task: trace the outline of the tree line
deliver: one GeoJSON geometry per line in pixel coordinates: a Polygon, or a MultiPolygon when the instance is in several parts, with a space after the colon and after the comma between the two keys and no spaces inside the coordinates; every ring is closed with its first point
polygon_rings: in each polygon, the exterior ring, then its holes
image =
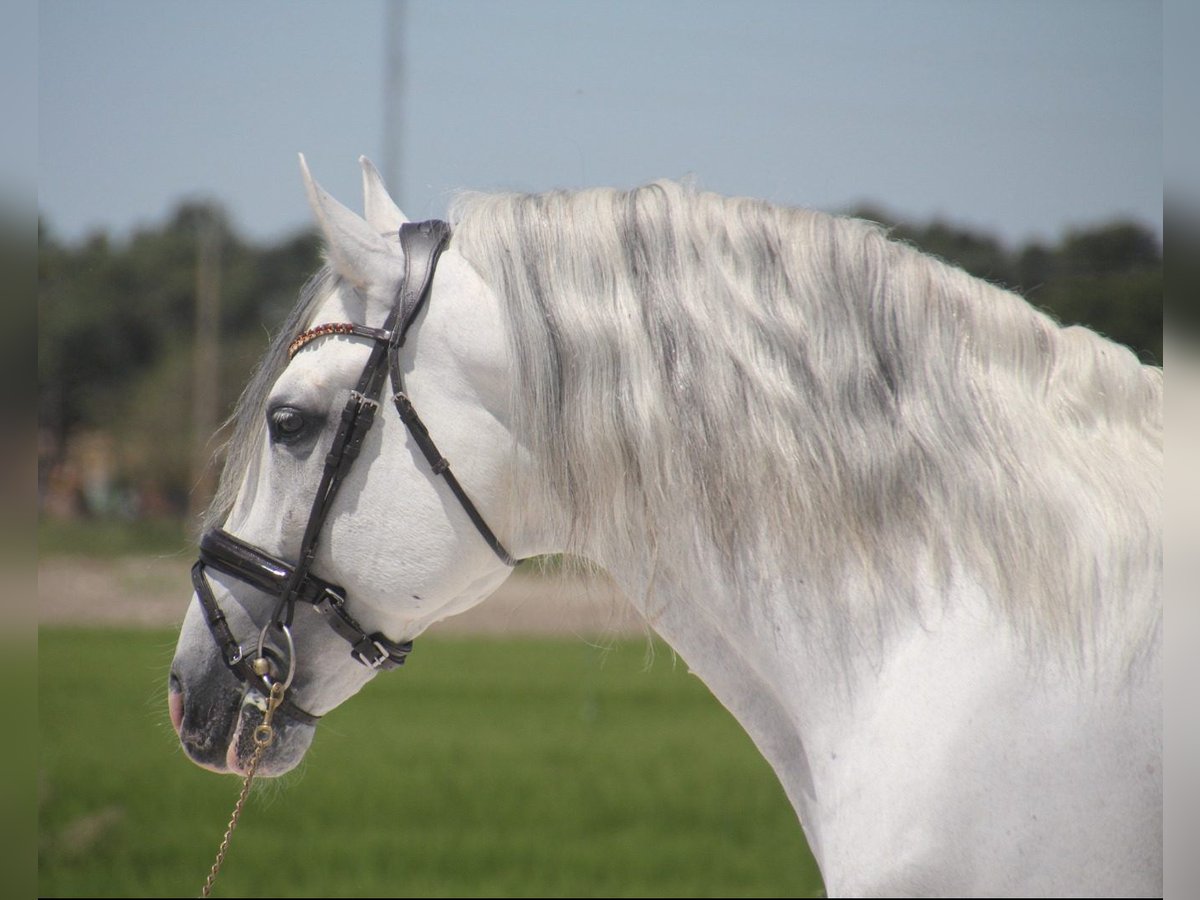
{"type": "MultiPolygon", "coordinates": [[[[74,508],[83,513],[181,513],[196,477],[193,464],[195,442],[211,439],[191,434],[192,375],[196,312],[198,247],[204,234],[219,247],[219,409],[228,412],[272,333],[294,304],[300,284],[320,266],[320,241],[308,229],[266,246],[242,238],[218,206],[185,202],[161,226],[141,229],[123,241],[98,233],[74,244],[58,240],[50,226],[40,221],[38,269],[39,483],[43,491],[54,489],[56,473],[63,478],[80,435],[109,436],[108,501],[103,489],[89,496],[78,472],[64,489],[80,493],[74,508]]],[[[1013,249],[991,234],[938,221],[915,225],[897,220],[877,208],[859,207],[850,214],[888,225],[893,235],[989,281],[1014,290],[1064,324],[1084,324],[1133,349],[1147,363],[1162,364],[1163,256],[1158,237],[1140,224],[1122,220],[1068,232],[1055,243],[1031,242],[1013,249]]]]}

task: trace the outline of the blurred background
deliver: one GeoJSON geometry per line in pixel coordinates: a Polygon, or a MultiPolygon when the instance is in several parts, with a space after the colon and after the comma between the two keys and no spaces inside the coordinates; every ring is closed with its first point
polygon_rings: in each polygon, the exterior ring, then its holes
{"type": "MultiPolygon", "coordinates": [[[[253,365],[321,259],[297,172],[297,151],[334,196],[359,209],[359,154],[373,158],[411,219],[443,215],[453,191],[635,185],[660,177],[692,177],[701,188],[872,218],[901,238],[1020,294],[1064,323],[1086,323],[1156,364],[1163,363],[1163,14],[1157,2],[753,2],[468,2],[210,3],[42,1],[39,10],[37,438],[41,704],[39,891],[43,896],[176,893],[200,884],[234,795],[234,783],[193,769],[174,748],[163,695],[174,633],[187,604],[191,546],[220,465],[221,426],[253,365]]],[[[524,570],[475,616],[436,632],[401,676],[378,681],[325,725],[303,772],[257,793],[228,891],[369,895],[387,894],[808,895],[821,889],[789,805],[749,741],[671,654],[648,639],[604,583],[524,570]],[[344,770],[364,772],[421,815],[365,825],[344,770]],[[280,871],[267,865],[273,823],[283,820],[301,848],[321,848],[321,829],[337,843],[280,871]]]]}
{"type": "Polygon", "coordinates": [[[220,441],[212,439],[253,363],[320,258],[297,173],[296,154],[303,151],[321,182],[351,207],[360,207],[357,156],[373,157],[411,218],[443,215],[453,190],[635,185],[659,177],[693,176],[702,188],[859,215],[899,226],[896,234],[1019,293],[1067,323],[1084,322],[1160,363],[1162,207],[1161,11],[1147,3],[681,3],[383,3],[295,4],[52,3],[41,5],[39,245],[39,499],[46,520],[182,520],[204,506],[211,484],[202,467],[220,441]]]}

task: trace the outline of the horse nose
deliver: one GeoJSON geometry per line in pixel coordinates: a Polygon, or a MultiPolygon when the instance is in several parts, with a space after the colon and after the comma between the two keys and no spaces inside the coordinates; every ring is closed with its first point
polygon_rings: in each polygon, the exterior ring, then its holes
{"type": "Polygon", "coordinates": [[[172,671],[169,676],[168,705],[170,718],[175,731],[179,736],[183,717],[183,693],[182,684],[178,676],[172,671]]]}

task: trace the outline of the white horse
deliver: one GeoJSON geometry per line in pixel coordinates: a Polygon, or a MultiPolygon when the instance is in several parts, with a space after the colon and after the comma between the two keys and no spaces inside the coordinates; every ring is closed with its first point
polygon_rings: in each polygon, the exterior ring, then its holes
{"type": "MultiPolygon", "coordinates": [[[[831,895],[1161,895],[1161,371],[1087,329],[1061,327],[1014,295],[893,240],[871,223],[709,194],[664,181],[638,189],[460,196],[452,212],[453,236],[401,356],[408,393],[480,512],[515,557],[565,551],[598,563],[743,726],[774,769],[796,810],[831,895]]],[[[355,336],[326,337],[287,360],[287,342],[314,323],[382,324],[405,271],[395,235],[404,218],[364,159],[365,219],[338,204],[303,174],[329,257],[243,395],[212,522],[286,560],[295,558],[336,418],[372,346],[355,336]],[[299,443],[271,439],[265,420],[283,410],[308,431],[299,443]]],[[[313,572],[346,588],[349,609],[364,627],[400,642],[485,599],[508,575],[386,401],[321,535],[313,572]]],[[[172,718],[190,755],[216,770],[242,769],[259,699],[226,671],[194,598],[181,634],[169,691],[172,718]]],[[[317,716],[345,701],[373,675],[304,607],[294,621],[297,674],[289,696],[317,716]]],[[[217,596],[234,632],[256,635],[272,604],[241,582],[213,573],[217,596]]],[[[284,717],[261,771],[285,772],[304,754],[314,727],[284,717]]]]}

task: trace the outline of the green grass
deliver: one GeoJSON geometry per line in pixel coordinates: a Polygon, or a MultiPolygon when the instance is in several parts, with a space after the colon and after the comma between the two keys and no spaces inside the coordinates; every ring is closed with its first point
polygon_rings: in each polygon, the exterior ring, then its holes
{"type": "Polygon", "coordinates": [[[183,550],[193,551],[195,546],[194,538],[190,538],[183,522],[175,519],[103,520],[59,520],[43,518],[38,522],[38,555],[79,555],[100,558],[110,558],[129,555],[175,554],[183,550]]]}
{"type": "MultiPolygon", "coordinates": [[[[380,677],[322,723],[302,770],[255,788],[215,893],[220,896],[812,896],[822,888],[796,819],[773,774],[735,722],[663,647],[647,671],[645,642],[620,642],[605,651],[578,641],[422,640],[406,668],[380,677]]],[[[166,717],[165,682],[175,636],[158,632],[42,630],[40,638],[40,813],[39,892],[41,896],[194,895],[202,884],[236,795],[237,781],[202,771],[184,759],[166,717]]]]}

